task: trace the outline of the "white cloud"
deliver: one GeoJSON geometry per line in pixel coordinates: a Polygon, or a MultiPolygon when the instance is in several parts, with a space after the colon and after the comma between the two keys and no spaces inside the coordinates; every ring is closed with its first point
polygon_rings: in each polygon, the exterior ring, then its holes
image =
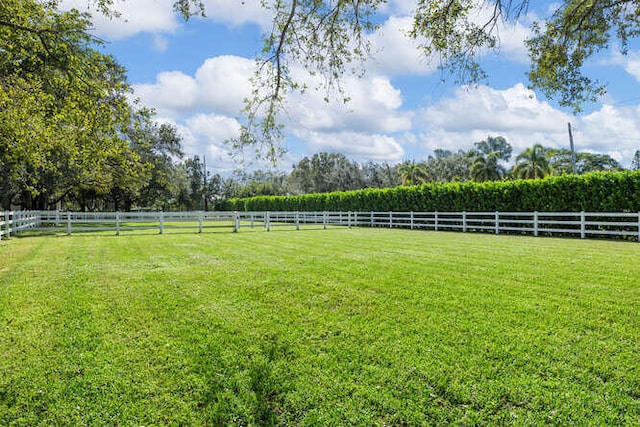
{"type": "Polygon", "coordinates": [[[188,157],[195,155],[201,156],[206,155],[208,168],[216,171],[225,173],[233,171],[235,165],[224,142],[229,138],[238,137],[240,124],[234,119],[227,117],[214,114],[198,114],[183,122],[178,123],[168,120],[176,125],[183,139],[183,145],[185,153],[188,157]]]}
{"type": "Polygon", "coordinates": [[[158,75],[155,83],[134,85],[135,94],[140,98],[144,105],[155,108],[160,114],[178,118],[191,114],[198,110],[202,109],[228,115],[235,116],[239,114],[243,106],[243,100],[250,95],[251,91],[250,79],[253,74],[255,67],[254,61],[244,58],[235,56],[220,56],[206,60],[193,77],[179,71],[163,72],[158,75]]]}
{"type": "Polygon", "coordinates": [[[391,136],[380,134],[366,134],[347,131],[343,132],[334,132],[325,133],[310,131],[299,131],[296,136],[305,141],[310,153],[325,152],[339,152],[354,160],[365,162],[370,160],[377,162],[388,162],[392,163],[401,161],[405,153],[401,145],[391,136]]]}
{"type": "Polygon", "coordinates": [[[619,108],[609,105],[603,105],[600,110],[585,116],[577,117],[567,114],[536,98],[534,94],[521,84],[517,84],[511,88],[502,91],[479,85],[476,89],[458,89],[452,98],[445,98],[423,110],[418,116],[414,130],[423,147],[430,151],[437,148],[454,150],[471,148],[473,143],[484,139],[488,136],[504,136],[517,153],[537,143],[556,148],[569,148],[567,123],[572,122],[576,150],[608,154],[617,160],[628,164],[635,151],[640,145],[640,107],[627,107],[619,108]]]}
{"type": "Polygon", "coordinates": [[[262,6],[261,0],[204,0],[207,18],[217,22],[236,27],[249,23],[257,24],[261,29],[266,30],[270,28],[272,21],[272,17],[270,12],[262,6]]]}
{"type": "Polygon", "coordinates": [[[368,37],[371,44],[371,56],[367,64],[367,69],[386,75],[427,74],[434,71],[437,67],[437,63],[427,58],[418,47],[418,43],[409,37],[408,33],[413,25],[413,18],[408,16],[402,17],[392,17],[383,24],[379,30],[368,37]]]}
{"type": "Polygon", "coordinates": [[[112,40],[123,39],[139,33],[173,33],[180,25],[177,17],[173,10],[173,0],[152,0],[114,1],[113,9],[120,13],[120,17],[108,18],[94,9],[87,0],[62,0],[61,7],[67,9],[75,8],[83,12],[88,12],[92,14],[95,31],[98,35],[112,40]]]}
{"type": "MultiPolygon", "coordinates": [[[[400,110],[402,103],[401,92],[391,84],[388,78],[380,76],[366,76],[362,78],[346,77],[342,81],[344,91],[341,95],[349,98],[348,102],[344,103],[334,100],[328,103],[324,100],[326,93],[323,89],[309,89],[303,94],[296,93],[290,94],[288,102],[287,113],[293,125],[312,130],[337,132],[347,130],[370,133],[381,132],[396,132],[409,129],[411,125],[411,119],[408,113],[400,110]]],[[[303,70],[297,68],[294,72],[294,78],[300,81],[306,81],[311,88],[318,87],[319,78],[307,76],[303,70]]]]}

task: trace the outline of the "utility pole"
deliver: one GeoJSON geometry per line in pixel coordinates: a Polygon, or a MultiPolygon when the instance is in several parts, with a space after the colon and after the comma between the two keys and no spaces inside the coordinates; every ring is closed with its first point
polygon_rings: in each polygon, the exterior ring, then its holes
{"type": "Polygon", "coordinates": [[[203,155],[203,187],[204,207],[204,211],[208,211],[208,205],[207,176],[206,159],[206,155],[203,155]]]}
{"type": "Polygon", "coordinates": [[[576,158],[573,139],[571,123],[569,121],[568,126],[568,130],[570,143],[571,155],[572,165],[573,175],[577,174],[576,167],[576,158]]]}

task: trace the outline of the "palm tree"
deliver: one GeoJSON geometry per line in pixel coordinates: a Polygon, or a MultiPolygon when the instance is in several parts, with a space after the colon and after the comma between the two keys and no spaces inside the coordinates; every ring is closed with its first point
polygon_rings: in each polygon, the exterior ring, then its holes
{"type": "Polygon", "coordinates": [[[398,172],[400,175],[402,181],[402,185],[415,185],[427,182],[429,177],[424,165],[411,162],[407,162],[398,167],[398,172]]]}
{"type": "Polygon", "coordinates": [[[522,179],[533,179],[542,178],[548,175],[552,172],[549,162],[545,155],[546,149],[540,144],[536,144],[532,147],[527,149],[517,156],[516,160],[516,164],[513,171],[516,177],[522,179]]]}
{"type": "Polygon", "coordinates": [[[485,155],[478,153],[471,167],[470,173],[473,180],[477,182],[499,180],[505,175],[505,168],[499,163],[500,157],[500,153],[495,151],[485,155]]]}

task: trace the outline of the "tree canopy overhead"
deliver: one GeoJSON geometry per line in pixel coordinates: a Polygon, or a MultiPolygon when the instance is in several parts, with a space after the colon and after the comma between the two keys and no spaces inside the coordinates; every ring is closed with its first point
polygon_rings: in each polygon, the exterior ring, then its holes
{"type": "MultiPolygon", "coordinates": [[[[266,35],[260,71],[256,76],[254,97],[248,101],[246,109],[248,121],[238,142],[239,147],[262,144],[268,148],[267,158],[279,155],[277,140],[282,136],[276,117],[283,107],[283,97],[287,90],[300,88],[289,72],[292,64],[302,64],[310,73],[323,75],[326,89],[340,89],[340,80],[345,72],[356,70],[369,53],[366,34],[377,27],[384,2],[380,0],[284,0],[263,3],[273,14],[273,30],[266,35]]],[[[583,73],[584,64],[599,52],[616,45],[621,53],[627,54],[629,40],[640,35],[640,0],[565,0],[550,4],[552,9],[548,15],[531,24],[531,36],[526,40],[530,61],[528,76],[531,86],[575,113],[580,112],[585,104],[596,100],[606,91],[603,83],[583,73]]],[[[462,84],[479,83],[487,76],[480,63],[487,51],[500,49],[499,29],[528,19],[530,0],[416,0],[413,27],[408,36],[417,41],[426,59],[438,61],[438,65],[462,84]]],[[[193,13],[197,10],[188,5],[181,4],[193,13]]]]}

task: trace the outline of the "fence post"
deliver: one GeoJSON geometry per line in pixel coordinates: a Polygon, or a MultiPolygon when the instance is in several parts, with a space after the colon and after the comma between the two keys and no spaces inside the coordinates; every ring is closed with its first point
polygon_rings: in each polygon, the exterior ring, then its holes
{"type": "Polygon", "coordinates": [[[252,211],[250,214],[250,221],[251,225],[250,226],[252,230],[254,227],[254,214],[252,211]]]}
{"type": "Polygon", "coordinates": [[[393,212],[391,211],[389,211],[389,227],[392,228],[393,224],[393,212]]]}
{"type": "Polygon", "coordinates": [[[295,216],[295,220],[296,230],[299,230],[300,228],[300,222],[299,213],[300,212],[296,211],[295,216]]]}
{"type": "Polygon", "coordinates": [[[467,230],[467,218],[466,211],[463,211],[462,214],[463,228],[463,232],[466,232],[467,230]]]}
{"type": "Polygon", "coordinates": [[[495,234],[499,234],[499,213],[497,210],[495,213],[495,234]]]}
{"type": "Polygon", "coordinates": [[[120,234],[120,212],[116,212],[116,235],[119,236],[120,234]]]}
{"type": "Polygon", "coordinates": [[[585,218],[585,212],[583,211],[581,211],[580,216],[580,231],[581,239],[584,239],[586,235],[585,229],[586,231],[585,218]]]}
{"type": "Polygon", "coordinates": [[[640,243],[640,212],[638,212],[638,243],[640,243]]]}
{"type": "Polygon", "coordinates": [[[535,210],[533,218],[534,220],[534,236],[537,237],[538,237],[538,227],[539,229],[538,220],[538,212],[536,211],[535,210]]]}
{"type": "Polygon", "coordinates": [[[410,213],[411,229],[414,229],[414,213],[412,210],[410,213]]]}
{"type": "Polygon", "coordinates": [[[234,227],[233,232],[238,232],[240,227],[240,218],[239,213],[238,211],[234,211],[233,214],[234,223],[234,227]]]}
{"type": "Polygon", "coordinates": [[[265,212],[265,219],[266,223],[267,231],[270,231],[271,227],[270,222],[270,214],[267,210],[267,212],[265,212]]]}
{"type": "Polygon", "coordinates": [[[71,216],[71,212],[68,211],[67,214],[67,235],[69,235],[70,236],[72,232],[72,225],[71,216]]]}
{"type": "Polygon", "coordinates": [[[56,211],[55,225],[57,228],[60,224],[60,212],[61,211],[57,210],[56,211]]]}
{"type": "Polygon", "coordinates": [[[435,231],[438,231],[438,211],[435,211],[434,214],[434,227],[435,231]]]}
{"type": "Polygon", "coordinates": [[[17,236],[19,231],[21,230],[22,221],[22,212],[20,211],[14,211],[14,215],[13,222],[14,222],[13,226],[13,230],[14,236],[17,236]]]}
{"type": "Polygon", "coordinates": [[[203,216],[199,216],[198,221],[198,232],[199,234],[202,233],[203,225],[203,216]]]}
{"type": "Polygon", "coordinates": [[[323,213],[323,229],[325,229],[326,231],[327,225],[327,213],[325,210],[323,213]]]}
{"type": "Polygon", "coordinates": [[[163,213],[162,210],[159,214],[159,234],[163,234],[163,213]]]}
{"type": "Polygon", "coordinates": [[[351,211],[348,211],[347,214],[347,225],[350,230],[351,227],[351,211]]]}

